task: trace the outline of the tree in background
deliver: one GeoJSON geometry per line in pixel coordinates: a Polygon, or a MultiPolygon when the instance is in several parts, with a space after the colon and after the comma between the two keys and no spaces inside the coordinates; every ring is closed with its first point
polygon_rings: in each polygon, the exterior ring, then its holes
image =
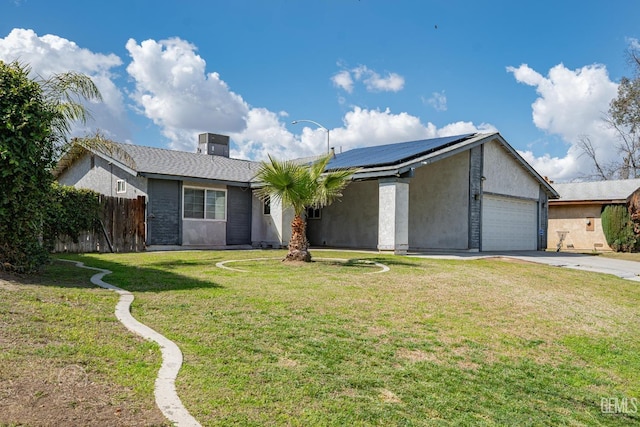
{"type": "Polygon", "coordinates": [[[309,251],[309,245],[306,235],[306,222],[303,215],[308,207],[321,208],[329,205],[338,198],[342,196],[342,191],[348,184],[355,170],[349,169],[324,172],[332,156],[328,154],[310,165],[303,165],[290,161],[278,161],[269,156],[269,162],[263,162],[256,177],[262,185],[257,191],[257,196],[264,200],[268,198],[281,202],[283,208],[294,208],[294,218],[291,223],[292,235],[288,247],[289,251],[285,259],[287,261],[311,261],[311,255],[309,251]]]}
{"type": "Polygon", "coordinates": [[[101,99],[99,91],[89,77],[75,73],[63,73],[45,80],[29,78],[30,68],[16,62],[10,64],[0,61],[0,115],[1,119],[0,134],[0,269],[22,272],[32,271],[47,261],[48,255],[42,244],[43,220],[50,197],[53,179],[51,171],[62,150],[68,145],[67,135],[74,120],[86,121],[87,113],[80,99],[101,99]]]}
{"type": "Polygon", "coordinates": [[[604,120],[616,133],[618,141],[613,147],[619,154],[618,160],[608,163],[603,163],[598,157],[592,142],[588,136],[583,136],[577,144],[582,151],[582,154],[589,157],[594,167],[593,173],[590,177],[600,180],[640,178],[640,52],[633,49],[628,54],[630,62],[634,69],[635,76],[631,78],[623,77],[619,83],[617,97],[611,101],[607,116],[604,120]]]}

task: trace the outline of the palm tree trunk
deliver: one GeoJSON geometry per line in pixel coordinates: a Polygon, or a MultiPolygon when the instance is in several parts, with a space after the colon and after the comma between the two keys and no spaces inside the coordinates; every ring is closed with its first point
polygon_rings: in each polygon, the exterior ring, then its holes
{"type": "Polygon", "coordinates": [[[295,216],[291,224],[292,234],[288,247],[289,251],[284,261],[298,261],[311,262],[311,255],[308,250],[309,244],[306,235],[306,223],[300,215],[295,215],[295,216]]]}

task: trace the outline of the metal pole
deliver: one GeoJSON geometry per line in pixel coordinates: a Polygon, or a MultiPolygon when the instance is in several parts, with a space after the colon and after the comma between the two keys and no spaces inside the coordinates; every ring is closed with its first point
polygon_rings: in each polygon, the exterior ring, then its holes
{"type": "Polygon", "coordinates": [[[331,153],[330,152],[330,130],[316,121],[306,119],[303,119],[299,120],[295,120],[290,123],[295,124],[302,122],[308,122],[314,124],[327,132],[327,154],[331,153]]]}
{"type": "Polygon", "coordinates": [[[330,133],[329,129],[325,129],[327,130],[327,154],[331,153],[330,152],[330,133]]]}

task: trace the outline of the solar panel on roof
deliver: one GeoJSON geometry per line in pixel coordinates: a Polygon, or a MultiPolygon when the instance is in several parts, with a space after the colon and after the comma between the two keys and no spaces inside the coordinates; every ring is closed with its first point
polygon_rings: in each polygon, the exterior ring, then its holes
{"type": "Polygon", "coordinates": [[[339,154],[328,164],[327,169],[354,168],[370,167],[391,165],[403,162],[427,153],[435,151],[464,140],[475,134],[459,135],[398,143],[369,147],[358,148],[339,154]]]}

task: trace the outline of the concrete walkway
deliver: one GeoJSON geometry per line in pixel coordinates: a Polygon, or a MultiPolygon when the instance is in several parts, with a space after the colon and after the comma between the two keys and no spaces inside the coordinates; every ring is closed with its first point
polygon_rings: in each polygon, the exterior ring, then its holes
{"type": "Polygon", "coordinates": [[[505,257],[554,266],[611,274],[621,278],[640,282],[640,262],[614,259],[601,256],[558,252],[534,251],[515,251],[511,252],[479,252],[481,253],[463,252],[456,253],[450,252],[444,252],[412,253],[408,256],[441,259],[476,259],[496,257],[505,257]]]}
{"type": "Polygon", "coordinates": [[[120,299],[115,308],[115,314],[118,320],[130,331],[141,336],[146,339],[156,342],[161,347],[162,363],[155,384],[154,394],[157,405],[164,415],[177,427],[201,427],[200,423],[194,418],[190,414],[182,404],[175,388],[175,380],[182,364],[183,359],[182,354],[178,346],[167,338],[145,325],[136,320],[131,314],[130,307],[134,297],[132,293],[107,283],[102,280],[104,276],[111,273],[111,271],[87,266],[80,262],[69,260],[61,260],[74,263],[77,267],[98,271],[91,279],[92,283],[103,288],[115,291],[120,295],[120,299]]]}

